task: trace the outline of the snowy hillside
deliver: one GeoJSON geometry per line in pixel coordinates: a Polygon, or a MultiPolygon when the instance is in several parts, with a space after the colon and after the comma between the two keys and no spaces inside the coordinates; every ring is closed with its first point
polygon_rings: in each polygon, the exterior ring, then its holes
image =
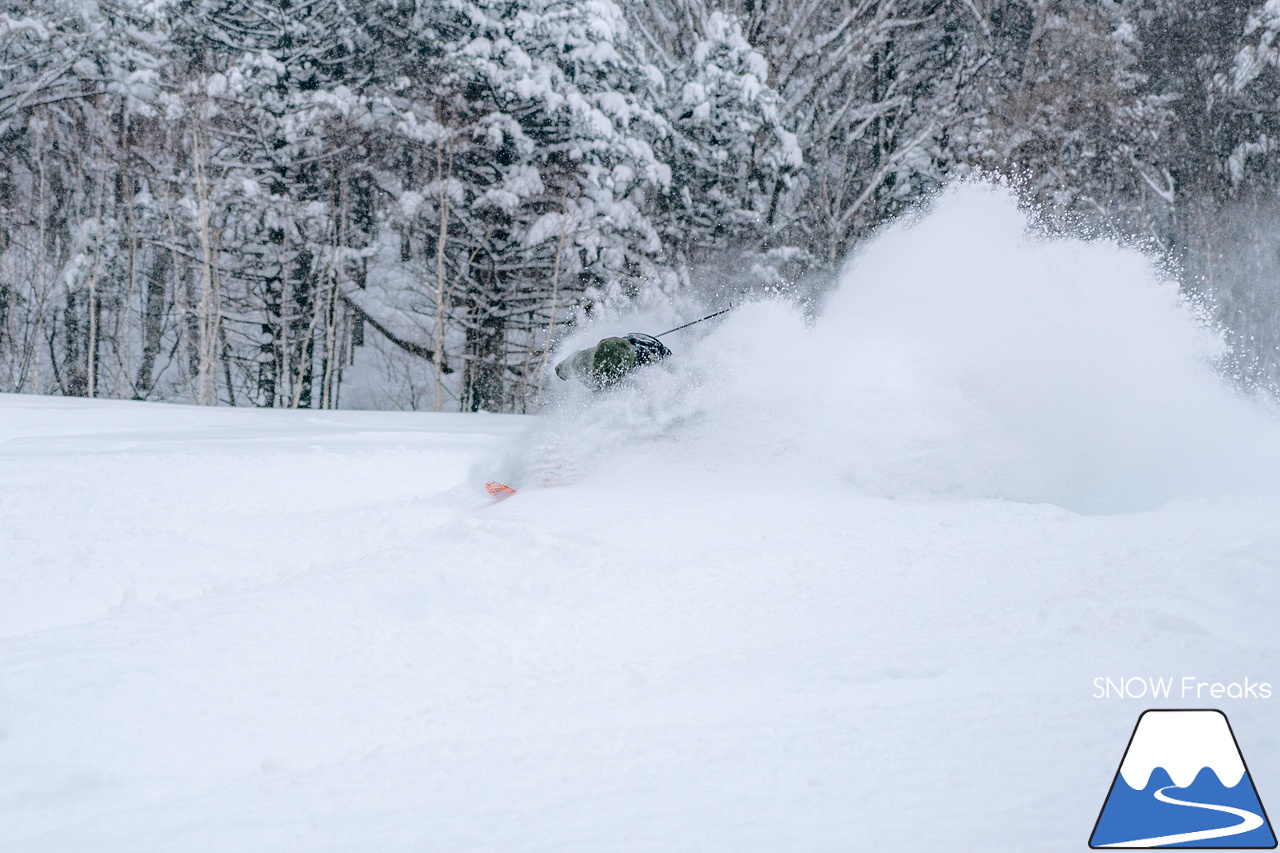
{"type": "MultiPolygon", "coordinates": [[[[105,851],[894,851],[1083,849],[1138,715],[1152,700],[1094,699],[1094,678],[1153,675],[1279,682],[1280,524],[1276,425],[1212,376],[1213,341],[1138,256],[1106,246],[1028,241],[1012,203],[993,191],[967,190],[944,200],[927,220],[889,232],[862,254],[811,326],[782,305],[757,304],[680,341],[672,362],[595,401],[566,390],[544,417],[238,410],[0,396],[0,833],[5,851],[105,851]],[[489,477],[512,483],[520,493],[495,505],[481,488],[489,477]]],[[[1178,701],[1156,705],[1220,707],[1229,715],[1263,802],[1280,801],[1280,748],[1272,699],[1178,701]]]]}

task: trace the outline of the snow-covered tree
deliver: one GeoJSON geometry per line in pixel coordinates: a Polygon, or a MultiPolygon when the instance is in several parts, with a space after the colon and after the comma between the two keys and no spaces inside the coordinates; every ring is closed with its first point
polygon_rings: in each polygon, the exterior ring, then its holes
{"type": "Polygon", "coordinates": [[[731,13],[714,11],[697,23],[699,37],[683,59],[668,58],[665,111],[673,130],[659,148],[674,175],[670,191],[654,197],[670,261],[682,267],[709,260],[723,262],[725,252],[760,252],[768,247],[783,197],[804,162],[795,135],[784,126],[779,95],[770,87],[768,61],[745,40],[739,20],[731,13]]]}
{"type": "Polygon", "coordinates": [[[971,158],[986,168],[1016,175],[1036,202],[1046,224],[1119,231],[1161,247],[1168,247],[1174,188],[1167,151],[1174,124],[1169,96],[1149,90],[1147,75],[1140,69],[1142,46],[1129,16],[1134,11],[1114,2],[1091,4],[1039,0],[1005,5],[994,36],[1005,46],[990,78],[996,109],[989,110],[973,140],[982,152],[971,158]]]}
{"type": "Polygon", "coordinates": [[[646,0],[633,6],[633,14],[652,49],[677,60],[667,63],[673,68],[695,65],[694,53],[703,50],[711,19],[738,24],[745,41],[769,68],[756,109],[761,121],[776,103],[776,126],[797,139],[761,159],[792,171],[785,183],[774,180],[764,213],[772,246],[799,248],[810,264],[829,269],[839,264],[858,239],[938,185],[947,168],[942,142],[952,130],[961,69],[955,44],[957,26],[974,17],[971,12],[942,4],[903,0],[820,2],[816,0],[712,3],[705,0],[646,0]],[[803,151],[803,168],[795,153],[803,151]]]}
{"type": "Polygon", "coordinates": [[[44,0],[7,8],[0,17],[0,189],[0,338],[8,388],[90,396],[131,394],[136,353],[132,331],[137,305],[136,273],[144,251],[136,232],[142,163],[136,146],[154,112],[158,70],[163,60],[161,23],[149,9],[107,4],[85,5],[44,0]]]}
{"type": "Polygon", "coordinates": [[[1214,42],[1231,46],[1199,61],[1205,92],[1199,104],[1204,125],[1194,137],[1196,154],[1184,153],[1184,157],[1198,156],[1202,167],[1200,175],[1185,175],[1179,198],[1182,228],[1177,241],[1190,286],[1201,292],[1215,313],[1215,319],[1229,332],[1230,364],[1241,381],[1280,390],[1280,297],[1274,285],[1280,275],[1280,116],[1280,44],[1280,3],[1257,2],[1248,4],[1227,4],[1216,12],[1225,18],[1214,42]]]}
{"type": "Polygon", "coordinates": [[[186,250],[200,258],[193,343],[198,352],[198,387],[206,402],[214,382],[209,373],[217,361],[224,361],[225,393],[234,397],[236,385],[259,405],[328,406],[334,396],[349,324],[342,296],[370,236],[351,226],[353,202],[362,180],[359,124],[367,118],[367,101],[351,87],[361,83],[361,31],[351,10],[339,0],[320,0],[298,6],[266,0],[187,0],[178,7],[184,26],[177,35],[185,50],[185,75],[176,82],[185,153],[175,175],[184,191],[176,201],[186,227],[186,250]]]}
{"type": "Polygon", "coordinates": [[[417,235],[402,254],[424,260],[425,309],[438,318],[432,334],[436,354],[458,351],[460,404],[465,410],[520,408],[534,396],[548,342],[578,298],[599,299],[643,276],[661,248],[657,235],[644,210],[646,194],[667,188],[671,173],[654,155],[653,142],[668,131],[652,97],[657,75],[631,49],[623,15],[610,0],[582,4],[557,0],[524,0],[520,2],[471,2],[441,6],[443,20],[422,23],[423,38],[448,37],[447,62],[417,81],[405,74],[403,92],[389,101],[400,116],[394,126],[401,152],[393,191],[399,196],[392,218],[402,233],[417,235]]]}

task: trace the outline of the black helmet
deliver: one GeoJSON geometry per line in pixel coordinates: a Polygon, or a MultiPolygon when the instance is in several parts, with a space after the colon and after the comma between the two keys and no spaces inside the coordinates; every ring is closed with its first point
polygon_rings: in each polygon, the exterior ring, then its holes
{"type": "Polygon", "coordinates": [[[655,363],[671,355],[671,351],[660,341],[655,337],[642,333],[629,333],[623,337],[636,347],[638,365],[655,363]]]}

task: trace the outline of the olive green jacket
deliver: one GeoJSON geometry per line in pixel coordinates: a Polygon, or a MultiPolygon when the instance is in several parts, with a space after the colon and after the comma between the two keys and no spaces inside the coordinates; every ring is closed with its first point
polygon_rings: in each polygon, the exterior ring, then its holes
{"type": "Polygon", "coordinates": [[[601,390],[617,383],[636,368],[640,363],[636,345],[625,338],[607,337],[592,347],[575,352],[557,365],[554,372],[562,379],[576,378],[593,390],[601,390]]]}

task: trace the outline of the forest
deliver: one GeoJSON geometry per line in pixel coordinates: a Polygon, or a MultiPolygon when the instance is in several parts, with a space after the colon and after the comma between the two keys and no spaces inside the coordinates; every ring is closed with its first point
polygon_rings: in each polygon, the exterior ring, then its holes
{"type": "Polygon", "coordinates": [[[1228,344],[1221,368],[1243,387],[1273,389],[1280,378],[1280,0],[321,0],[0,0],[0,392],[268,407],[535,412],[545,397],[550,359],[571,331],[597,315],[663,305],[711,310],[755,292],[813,300],[853,251],[885,222],[910,214],[950,182],[971,178],[1007,181],[1044,229],[1124,242],[1146,250],[1223,331],[1228,344]]]}

